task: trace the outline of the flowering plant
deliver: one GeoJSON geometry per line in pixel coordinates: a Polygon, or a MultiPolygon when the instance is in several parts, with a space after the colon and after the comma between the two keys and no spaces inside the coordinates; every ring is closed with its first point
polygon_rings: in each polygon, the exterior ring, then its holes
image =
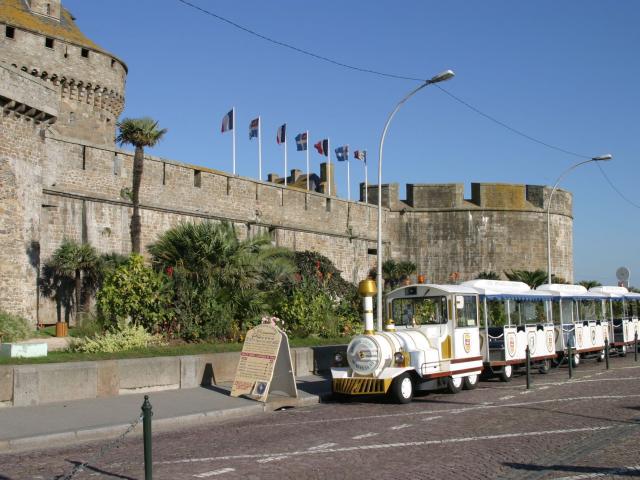
{"type": "Polygon", "coordinates": [[[275,316],[263,316],[261,320],[261,324],[264,324],[274,326],[280,329],[281,330],[286,332],[285,324],[284,320],[281,319],[275,316]]]}

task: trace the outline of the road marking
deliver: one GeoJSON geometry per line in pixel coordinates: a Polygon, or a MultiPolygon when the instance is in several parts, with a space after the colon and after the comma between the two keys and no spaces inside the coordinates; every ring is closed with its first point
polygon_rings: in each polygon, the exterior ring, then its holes
{"type": "Polygon", "coordinates": [[[588,473],[567,477],[560,477],[553,480],[578,480],[594,478],[603,477],[608,477],[614,475],[626,476],[631,473],[636,474],[640,474],[640,465],[635,465],[637,466],[623,467],[615,469],[609,469],[605,471],[598,472],[588,473]]]}
{"type": "Polygon", "coordinates": [[[430,421],[442,418],[442,416],[436,416],[432,417],[428,417],[421,420],[424,422],[430,421]]]}
{"type": "Polygon", "coordinates": [[[413,426],[410,424],[401,424],[396,426],[390,427],[390,430],[398,430],[410,427],[411,426],[413,426]]]}
{"type": "Polygon", "coordinates": [[[287,456],[272,456],[274,457],[270,457],[262,459],[257,460],[257,463],[268,463],[270,462],[282,460],[287,458],[287,456]]]}
{"type": "Polygon", "coordinates": [[[233,468],[224,468],[222,469],[216,470],[202,473],[193,475],[193,477],[200,478],[206,478],[232,472],[236,470],[233,468]]]}
{"type": "Polygon", "coordinates": [[[500,397],[499,400],[508,400],[514,398],[514,395],[507,395],[509,396],[500,397]]]}
{"type": "MultiPolygon", "coordinates": [[[[565,397],[536,401],[507,404],[479,404],[467,407],[451,409],[444,409],[429,411],[415,412],[392,414],[384,414],[367,416],[336,418],[327,418],[319,420],[312,420],[274,424],[270,427],[303,425],[342,422],[350,422],[362,420],[370,420],[380,418],[387,418],[410,417],[431,416],[441,414],[455,414],[478,410],[525,406],[543,403],[597,400],[618,400],[628,398],[635,398],[640,397],[640,394],[629,394],[627,395],[602,395],[579,397],[565,397]]],[[[592,380],[595,381],[601,381],[604,379],[592,380]]]]}
{"type": "Polygon", "coordinates": [[[550,388],[549,386],[540,386],[540,387],[536,389],[538,390],[544,390],[550,388]]]}
{"type": "Polygon", "coordinates": [[[525,390],[521,392],[520,391],[520,395],[523,395],[531,393],[532,390],[525,390]]]}
{"type": "Polygon", "coordinates": [[[373,437],[379,435],[378,433],[371,432],[369,433],[363,434],[352,437],[352,439],[357,440],[373,437]]]}
{"type": "Polygon", "coordinates": [[[194,458],[157,462],[159,464],[180,464],[219,461],[268,458],[273,457],[286,457],[333,453],[341,453],[357,451],[426,446],[431,445],[442,445],[514,438],[547,436],[552,435],[563,435],[587,432],[595,432],[616,429],[621,429],[633,427],[638,428],[638,425],[609,425],[605,426],[529,432],[530,431],[491,435],[468,437],[456,437],[447,439],[389,443],[321,449],[271,453],[245,454],[213,457],[194,458]]]}
{"type": "Polygon", "coordinates": [[[338,444],[336,443],[327,443],[323,444],[308,448],[308,450],[323,450],[334,446],[338,444]]]}

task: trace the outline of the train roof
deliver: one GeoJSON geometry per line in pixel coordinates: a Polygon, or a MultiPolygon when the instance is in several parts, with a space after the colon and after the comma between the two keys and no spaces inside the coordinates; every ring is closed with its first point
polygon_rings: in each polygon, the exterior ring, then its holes
{"type": "Polygon", "coordinates": [[[551,293],[554,297],[589,300],[607,298],[607,296],[601,293],[589,292],[584,286],[568,284],[544,284],[537,287],[536,291],[546,292],[551,293]]]}
{"type": "Polygon", "coordinates": [[[479,279],[464,282],[462,285],[468,286],[476,290],[480,295],[490,299],[509,299],[527,301],[542,301],[552,299],[552,293],[532,290],[525,282],[479,279]]]}
{"type": "Polygon", "coordinates": [[[386,296],[388,300],[401,297],[426,296],[440,293],[443,294],[458,294],[465,295],[472,294],[476,295],[479,293],[474,289],[463,285],[449,284],[442,285],[438,284],[410,284],[395,289],[386,296]]]}
{"type": "Polygon", "coordinates": [[[596,286],[598,287],[593,287],[589,289],[589,293],[590,292],[598,294],[602,294],[608,297],[621,298],[625,296],[629,293],[625,287],[617,286],[596,286]]]}

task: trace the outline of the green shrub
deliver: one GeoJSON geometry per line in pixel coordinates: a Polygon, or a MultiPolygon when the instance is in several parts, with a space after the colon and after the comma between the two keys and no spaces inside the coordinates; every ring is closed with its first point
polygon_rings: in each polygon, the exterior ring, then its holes
{"type": "Polygon", "coordinates": [[[141,325],[150,331],[157,331],[172,319],[174,311],[170,309],[171,299],[170,283],[164,274],[156,272],[152,269],[144,265],[143,257],[139,255],[132,255],[124,264],[116,268],[105,280],[97,296],[97,302],[98,310],[104,321],[106,326],[113,327],[122,322],[130,322],[136,325],[141,325]]]}
{"type": "Polygon", "coordinates": [[[103,352],[108,353],[112,353],[163,344],[161,336],[148,333],[141,325],[134,325],[128,324],[115,331],[109,331],[102,334],[73,341],[69,348],[70,352],[98,353],[103,352]]]}
{"type": "Polygon", "coordinates": [[[0,341],[7,343],[23,340],[30,337],[33,332],[27,320],[21,317],[0,311],[0,341]]]}

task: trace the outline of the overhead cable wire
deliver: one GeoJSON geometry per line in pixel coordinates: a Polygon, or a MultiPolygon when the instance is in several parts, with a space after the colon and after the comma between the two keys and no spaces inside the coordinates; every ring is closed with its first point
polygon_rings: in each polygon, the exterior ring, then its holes
{"type": "MultiPolygon", "coordinates": [[[[268,42],[334,65],[355,71],[371,74],[388,78],[425,82],[424,78],[401,75],[355,66],[338,61],[272,38],[245,27],[235,22],[186,0],[176,0],[181,3],[204,14],[212,17],[246,33],[268,42]]],[[[530,141],[559,152],[576,157],[586,159],[592,158],[592,156],[577,153],[543,141],[511,126],[486,113],[437,84],[433,85],[454,100],[486,119],[530,141]]],[[[635,207],[640,209],[640,206],[624,195],[614,184],[598,163],[599,169],[607,182],[616,193],[623,199],[635,207]]]]}

